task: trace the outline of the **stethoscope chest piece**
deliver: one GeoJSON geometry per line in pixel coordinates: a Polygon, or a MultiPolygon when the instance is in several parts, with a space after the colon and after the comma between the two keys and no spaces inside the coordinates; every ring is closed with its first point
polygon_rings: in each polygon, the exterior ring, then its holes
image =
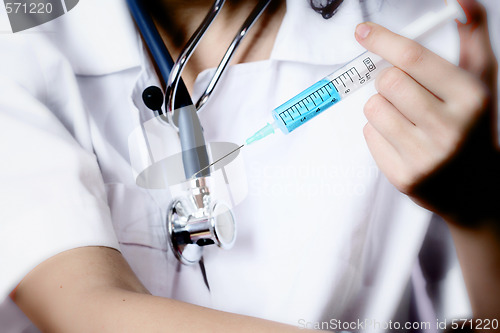
{"type": "Polygon", "coordinates": [[[225,203],[213,200],[206,184],[206,178],[197,178],[189,181],[188,195],[173,200],[168,210],[166,224],[169,242],[171,249],[178,260],[184,264],[189,265],[196,264],[202,259],[204,246],[210,245],[214,244],[224,249],[229,249],[233,246],[236,236],[236,228],[234,218],[229,206],[225,203]]]}

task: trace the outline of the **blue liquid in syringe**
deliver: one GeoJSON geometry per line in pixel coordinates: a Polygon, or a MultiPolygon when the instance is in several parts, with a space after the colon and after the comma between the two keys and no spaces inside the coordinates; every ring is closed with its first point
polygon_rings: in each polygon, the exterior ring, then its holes
{"type": "Polygon", "coordinates": [[[285,134],[289,133],[344,99],[355,91],[373,80],[382,69],[391,65],[377,55],[367,51],[340,69],[314,84],[272,111],[274,122],[267,125],[246,140],[246,144],[250,144],[263,138],[270,134],[274,133],[274,129],[279,129],[285,134]]]}
{"type": "Polygon", "coordinates": [[[301,126],[301,125],[335,104],[341,100],[340,94],[333,83],[325,79],[323,79],[310,87],[297,96],[286,102],[272,111],[273,118],[282,132],[286,134],[301,126]]]}

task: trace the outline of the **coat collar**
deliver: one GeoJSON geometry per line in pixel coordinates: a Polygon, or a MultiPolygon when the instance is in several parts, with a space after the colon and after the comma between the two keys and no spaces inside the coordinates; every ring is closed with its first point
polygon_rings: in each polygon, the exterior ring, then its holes
{"type": "Polygon", "coordinates": [[[363,50],[354,39],[354,29],[357,23],[362,22],[362,15],[357,1],[344,1],[339,10],[338,14],[327,20],[323,19],[321,15],[312,10],[307,0],[287,0],[287,11],[278,34],[272,54],[270,59],[289,61],[293,61],[323,65],[336,64],[351,60],[353,55],[363,50]],[[343,41],[336,44],[335,39],[343,41]]]}
{"type": "Polygon", "coordinates": [[[428,0],[399,0],[395,1],[381,0],[365,0],[363,6],[361,1],[345,0],[335,15],[327,20],[310,8],[310,0],[287,0],[287,12],[284,18],[271,55],[271,59],[287,61],[293,61],[318,65],[337,65],[345,63],[365,51],[357,42],[354,37],[355,28],[359,23],[369,20],[383,25],[396,32],[400,31],[413,20],[429,11],[444,6],[444,1],[428,0]]]}

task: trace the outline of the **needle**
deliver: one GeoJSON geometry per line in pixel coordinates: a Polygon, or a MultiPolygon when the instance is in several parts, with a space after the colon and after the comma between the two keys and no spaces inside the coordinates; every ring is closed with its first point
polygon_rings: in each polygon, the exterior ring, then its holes
{"type": "Polygon", "coordinates": [[[239,150],[240,149],[246,145],[244,144],[225,155],[214,162],[203,168],[194,174],[192,175],[190,179],[192,179],[197,175],[205,170],[209,168],[220,161],[232,154],[239,150]]]}

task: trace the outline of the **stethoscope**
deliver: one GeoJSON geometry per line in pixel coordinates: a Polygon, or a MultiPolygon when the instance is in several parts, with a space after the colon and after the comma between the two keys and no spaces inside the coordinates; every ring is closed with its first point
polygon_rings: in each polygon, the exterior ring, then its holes
{"type": "MultiPolygon", "coordinates": [[[[236,228],[234,216],[228,205],[213,198],[209,188],[210,163],[202,128],[197,112],[207,101],[210,97],[238,46],[254,23],[272,0],[261,0],[246,20],[232,41],[216,70],[206,89],[197,102],[194,104],[181,78],[182,71],[203,36],[223,6],[225,0],[216,0],[201,24],[188,42],[175,63],[166,48],[143,0],[126,0],[138,28],[159,70],[161,77],[166,84],[165,96],[160,88],[153,86],[146,88],[143,93],[143,101],[147,107],[158,114],[158,118],[177,129],[181,145],[184,173],[187,181],[185,194],[174,199],[167,210],[166,227],[168,241],[175,256],[181,263],[189,265],[199,263],[203,272],[203,247],[214,244],[226,250],[232,247],[236,238],[236,228]],[[165,112],[161,109],[165,104],[165,112]]],[[[205,282],[208,284],[204,273],[205,282]]]]}

